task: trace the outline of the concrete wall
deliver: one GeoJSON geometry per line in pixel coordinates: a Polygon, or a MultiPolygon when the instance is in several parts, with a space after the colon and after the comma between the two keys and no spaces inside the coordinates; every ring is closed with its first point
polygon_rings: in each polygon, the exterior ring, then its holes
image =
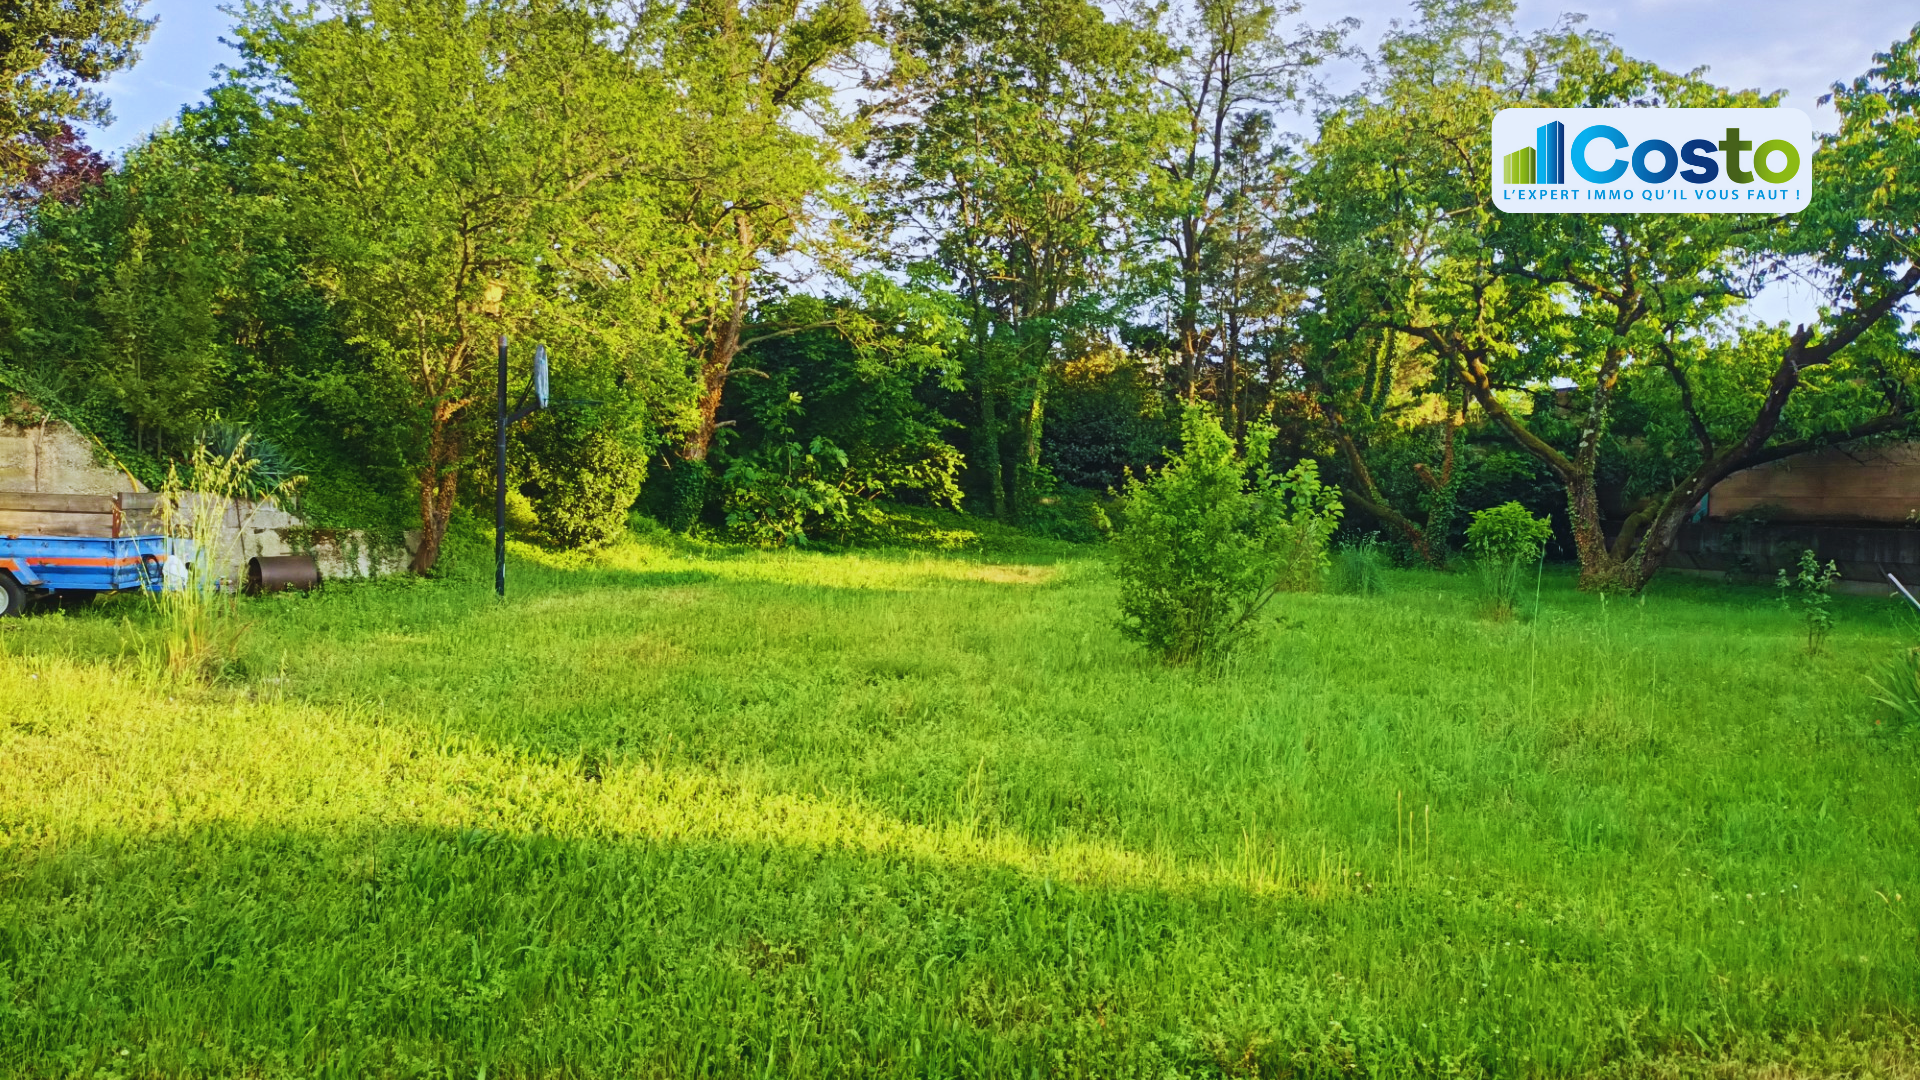
{"type": "Polygon", "coordinates": [[[72,495],[112,495],[124,492],[141,492],[147,489],[127,473],[113,466],[104,453],[97,454],[92,442],[64,423],[50,420],[43,423],[24,426],[0,420],[0,491],[72,495]]]}
{"type": "MultiPolygon", "coordinates": [[[[368,578],[404,572],[418,542],[416,534],[407,533],[401,545],[376,543],[360,530],[314,530],[292,514],[276,506],[237,500],[228,507],[215,554],[223,565],[220,576],[243,581],[247,561],[255,557],[312,554],[324,579],[368,578]]],[[[128,494],[119,498],[124,514],[123,535],[158,534],[165,529],[153,511],[159,497],[152,494],[128,494]]],[[[184,497],[183,514],[191,514],[193,495],[184,497]]]]}
{"type": "MultiPolygon", "coordinates": [[[[90,441],[63,422],[53,421],[25,426],[0,421],[0,535],[115,535],[144,535],[162,531],[152,512],[157,497],[126,473],[105,462],[90,441]]],[[[408,534],[403,545],[379,544],[360,531],[314,530],[285,510],[242,502],[229,509],[219,548],[223,577],[243,580],[245,563],[253,557],[313,553],[324,579],[352,579],[404,572],[418,537],[408,534]]]]}

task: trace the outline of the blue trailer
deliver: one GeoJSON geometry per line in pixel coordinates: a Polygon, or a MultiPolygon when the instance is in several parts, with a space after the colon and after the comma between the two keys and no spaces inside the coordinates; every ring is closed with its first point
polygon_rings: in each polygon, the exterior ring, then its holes
{"type": "Polygon", "coordinates": [[[165,536],[102,537],[30,536],[0,536],[0,617],[20,615],[30,601],[46,597],[86,600],[100,593],[139,590],[160,592],[165,584],[170,542],[165,536]]]}

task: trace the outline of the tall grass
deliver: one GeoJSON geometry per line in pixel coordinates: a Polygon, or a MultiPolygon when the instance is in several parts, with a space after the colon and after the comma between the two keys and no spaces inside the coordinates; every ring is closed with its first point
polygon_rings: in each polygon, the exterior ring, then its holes
{"type": "Polygon", "coordinates": [[[1793,620],[1764,593],[1662,583],[1644,602],[1600,604],[1549,572],[1529,624],[1485,622],[1471,580],[1394,570],[1391,605],[1336,594],[1281,597],[1284,625],[1224,675],[1166,671],[1110,629],[1115,586],[1098,560],[781,554],[633,546],[585,560],[516,549],[514,598],[495,604],[485,584],[388,582],[241,603],[253,625],[229,682],[157,683],[116,659],[115,606],[4,630],[0,681],[17,707],[0,726],[0,1075],[1060,1076],[1910,1074],[1914,1071],[1920,829],[1911,752],[1874,738],[1865,674],[1900,638],[1890,613],[1840,597],[1832,650],[1807,657],[1793,620]]]}
{"type": "Polygon", "coordinates": [[[169,571],[154,601],[162,611],[156,658],[175,676],[203,678],[221,675],[237,656],[245,626],[237,617],[238,580],[233,572],[241,556],[239,537],[259,510],[275,507],[295,491],[302,478],[268,477],[250,450],[250,435],[222,427],[224,441],[216,451],[205,440],[194,445],[186,477],[171,463],[155,509],[162,533],[169,538],[169,571]]]}

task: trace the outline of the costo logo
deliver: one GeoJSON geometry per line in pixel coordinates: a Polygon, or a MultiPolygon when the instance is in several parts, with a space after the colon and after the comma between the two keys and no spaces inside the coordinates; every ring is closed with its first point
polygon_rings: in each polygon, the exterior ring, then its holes
{"type": "Polygon", "coordinates": [[[1804,208],[1810,199],[1813,145],[1810,122],[1804,113],[1791,109],[1509,109],[1496,114],[1493,126],[1493,198],[1502,211],[1524,213],[1704,213],[1790,213],[1804,208]]]}

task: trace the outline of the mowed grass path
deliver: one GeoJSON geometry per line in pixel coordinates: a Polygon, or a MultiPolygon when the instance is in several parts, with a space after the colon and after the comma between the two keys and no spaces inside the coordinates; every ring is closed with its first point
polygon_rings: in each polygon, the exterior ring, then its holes
{"type": "Polygon", "coordinates": [[[1825,656],[1806,657],[1797,624],[1762,592],[1662,582],[1644,602],[1599,601],[1550,571],[1533,621],[1485,621],[1466,578],[1397,573],[1385,598],[1284,597],[1267,641],[1220,675],[1165,671],[1113,630],[1114,586],[1097,558],[703,553],[630,546],[598,560],[514,565],[514,596],[497,604],[484,581],[348,587],[245,605],[245,666],[228,685],[192,689],[140,673],[146,612],[135,603],[5,625],[0,655],[0,1074],[24,1076],[1137,1076],[1734,1074],[1770,1062],[1789,1074],[1915,1075],[1920,1050],[1920,753],[1875,733],[1867,679],[1911,634],[1889,602],[1846,599],[1825,656]]]}

